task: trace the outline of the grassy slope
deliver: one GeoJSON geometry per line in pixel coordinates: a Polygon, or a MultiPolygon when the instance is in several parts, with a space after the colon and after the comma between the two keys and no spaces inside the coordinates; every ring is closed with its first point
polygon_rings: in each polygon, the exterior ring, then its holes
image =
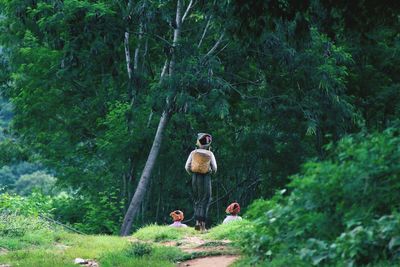
{"type": "Polygon", "coordinates": [[[45,267],[49,266],[78,266],[73,263],[74,258],[95,259],[102,267],[115,266],[175,266],[176,262],[199,256],[204,256],[184,252],[177,247],[170,247],[164,246],[158,243],[170,240],[174,240],[178,241],[184,237],[193,236],[197,236],[210,241],[230,238],[234,238],[235,229],[241,226],[236,224],[215,227],[208,234],[200,234],[191,228],[181,229],[175,229],[164,226],[151,225],[143,228],[138,231],[131,237],[125,237],[93,235],[83,235],[68,233],[60,229],[55,229],[47,225],[40,225],[44,222],[37,221],[35,226],[27,229],[8,232],[0,229],[0,248],[8,250],[6,253],[0,251],[0,264],[9,264],[12,266],[41,266],[45,267]]]}

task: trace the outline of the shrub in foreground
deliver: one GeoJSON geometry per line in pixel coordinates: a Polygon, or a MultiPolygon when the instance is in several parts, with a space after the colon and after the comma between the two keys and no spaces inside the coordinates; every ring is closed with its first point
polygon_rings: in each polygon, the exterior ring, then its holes
{"type": "Polygon", "coordinates": [[[293,177],[289,185],[290,195],[284,197],[285,191],[278,192],[272,200],[259,202],[249,209],[249,214],[258,214],[253,231],[248,231],[243,239],[245,250],[255,262],[272,261],[289,254],[312,265],[343,264],[348,266],[365,265],[383,260],[397,262],[400,255],[400,245],[399,216],[397,212],[400,207],[400,139],[397,129],[392,128],[380,133],[366,135],[362,134],[343,138],[335,148],[329,146],[328,151],[332,156],[322,162],[310,162],[305,165],[302,173],[293,177]],[[258,207],[266,207],[261,216],[260,210],[254,211],[258,207]]]}

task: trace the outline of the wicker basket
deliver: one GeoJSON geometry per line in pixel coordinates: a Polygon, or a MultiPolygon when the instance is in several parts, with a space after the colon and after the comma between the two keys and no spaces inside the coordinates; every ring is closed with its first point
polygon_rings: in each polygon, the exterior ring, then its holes
{"type": "Polygon", "coordinates": [[[193,154],[192,157],[191,167],[191,171],[195,173],[205,174],[209,172],[210,168],[211,156],[209,153],[196,150],[193,154]]]}

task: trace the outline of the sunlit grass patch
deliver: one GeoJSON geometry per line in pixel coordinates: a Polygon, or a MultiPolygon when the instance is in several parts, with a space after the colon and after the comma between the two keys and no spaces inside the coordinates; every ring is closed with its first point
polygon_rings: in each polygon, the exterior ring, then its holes
{"type": "Polygon", "coordinates": [[[0,264],[9,264],[12,266],[37,267],[46,267],[63,266],[68,267],[77,266],[73,262],[73,260],[67,257],[61,253],[56,253],[52,250],[36,249],[31,249],[27,250],[12,251],[0,256],[0,264]]]}
{"type": "Polygon", "coordinates": [[[83,235],[71,234],[66,236],[68,241],[67,243],[70,247],[65,250],[65,255],[71,258],[78,258],[76,257],[95,259],[99,257],[103,254],[108,252],[121,250],[125,248],[129,245],[129,241],[125,238],[114,236],[99,235],[95,236],[83,235]]]}
{"type": "Polygon", "coordinates": [[[100,264],[103,267],[173,267],[177,265],[173,263],[166,261],[161,261],[157,259],[147,258],[134,258],[121,254],[110,254],[105,256],[101,259],[100,264]]]}
{"type": "Polygon", "coordinates": [[[182,259],[187,258],[189,254],[183,251],[176,247],[159,246],[155,245],[153,250],[151,254],[152,257],[161,260],[166,260],[172,262],[181,261],[182,259]]]}
{"type": "Polygon", "coordinates": [[[196,234],[194,229],[190,227],[184,228],[177,228],[166,226],[153,225],[149,225],[140,229],[136,232],[132,236],[140,240],[160,242],[161,241],[173,240],[177,240],[182,238],[185,236],[196,234]]]}
{"type": "Polygon", "coordinates": [[[175,247],[171,247],[159,246],[146,243],[135,242],[127,247],[125,249],[104,254],[101,256],[99,262],[101,266],[111,267],[116,266],[126,267],[135,266],[175,266],[175,262],[183,258],[187,257],[187,253],[182,252],[181,250],[175,247]]]}
{"type": "Polygon", "coordinates": [[[46,247],[50,247],[56,238],[56,232],[65,232],[58,227],[52,227],[45,221],[33,216],[24,216],[13,214],[0,214],[0,247],[10,250],[16,250],[26,248],[32,248],[37,246],[46,247]]]}
{"type": "MultiPolygon", "coordinates": [[[[45,267],[49,266],[76,266],[73,262],[75,258],[81,258],[94,260],[99,263],[101,267],[114,266],[156,266],[175,266],[176,262],[184,261],[188,259],[210,255],[219,255],[227,252],[211,251],[205,251],[190,253],[183,252],[179,247],[171,247],[155,244],[150,242],[158,242],[170,240],[179,240],[189,236],[201,236],[201,238],[216,240],[228,238],[232,236],[231,232],[243,227],[243,223],[232,223],[228,225],[218,226],[212,229],[206,234],[200,234],[192,228],[174,228],[166,226],[151,225],[140,229],[132,236],[141,241],[132,243],[130,237],[126,238],[122,238],[117,236],[95,235],[84,235],[69,233],[60,229],[54,230],[48,227],[37,227],[16,235],[11,235],[0,238],[0,246],[9,250],[6,254],[0,255],[0,264],[8,264],[12,266],[24,266],[31,267],[41,266],[45,267]]],[[[205,243],[205,246],[216,246],[220,245],[220,241],[210,241],[205,243]]]]}
{"type": "Polygon", "coordinates": [[[209,232],[204,235],[205,238],[215,240],[224,240],[222,239],[236,240],[241,237],[240,236],[240,232],[241,233],[252,228],[253,227],[251,222],[247,220],[243,219],[244,220],[233,221],[226,224],[221,224],[210,229],[209,232]]]}

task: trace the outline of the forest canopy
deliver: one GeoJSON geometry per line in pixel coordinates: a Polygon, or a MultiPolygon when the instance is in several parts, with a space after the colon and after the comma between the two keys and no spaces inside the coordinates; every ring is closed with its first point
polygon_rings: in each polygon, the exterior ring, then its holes
{"type": "MultiPolygon", "coordinates": [[[[254,219],[261,218],[274,205],[288,205],[299,214],[308,209],[307,202],[333,209],[344,209],[333,223],[322,214],[309,223],[338,225],[333,233],[322,229],[319,236],[326,244],[346,241],[334,239],[341,233],[352,229],[345,227],[346,218],[355,211],[327,204],[331,201],[359,201],[333,192],[342,184],[360,189],[361,184],[352,184],[346,174],[333,175],[353,159],[368,162],[380,146],[398,141],[398,119],[400,115],[400,1],[333,1],[325,0],[303,1],[271,0],[266,1],[130,0],[0,0],[0,188],[4,191],[25,195],[41,193],[52,198],[52,217],[88,233],[128,234],[131,230],[129,224],[120,232],[123,220],[133,197],[136,204],[131,215],[133,229],[149,223],[167,223],[169,212],[175,209],[185,210],[188,220],[192,215],[192,198],[190,179],[184,168],[185,159],[195,145],[197,132],[210,132],[213,137],[212,149],[218,160],[219,172],[212,180],[213,192],[210,210],[210,224],[221,222],[226,204],[237,201],[245,208],[258,199],[273,199],[267,203],[257,200],[248,213],[254,219]],[[290,196],[288,200],[275,200],[284,189],[290,196]],[[339,183],[329,188],[320,187],[335,180],[339,183]],[[311,178],[322,173],[328,181],[311,178]],[[318,190],[326,192],[325,199],[318,195],[318,190]]],[[[399,210],[398,203],[383,213],[376,213],[374,208],[396,199],[391,190],[398,190],[399,165],[391,166],[390,174],[379,168],[389,168],[382,151],[382,161],[375,162],[381,176],[397,180],[391,187],[382,187],[382,199],[371,199],[371,207],[363,205],[371,221],[399,210]]],[[[268,259],[262,246],[276,246],[271,253],[282,253],[275,231],[287,231],[285,223],[268,230],[260,222],[253,238],[260,238],[268,232],[269,239],[253,252],[259,261],[268,259]]],[[[283,211],[276,216],[291,216],[295,225],[303,223],[297,213],[290,215],[283,211]]],[[[311,238],[306,228],[291,240],[311,238]]],[[[316,256],[311,252],[318,243],[309,244],[304,258],[316,256]]],[[[355,254],[354,263],[363,261],[355,254]]]]}

